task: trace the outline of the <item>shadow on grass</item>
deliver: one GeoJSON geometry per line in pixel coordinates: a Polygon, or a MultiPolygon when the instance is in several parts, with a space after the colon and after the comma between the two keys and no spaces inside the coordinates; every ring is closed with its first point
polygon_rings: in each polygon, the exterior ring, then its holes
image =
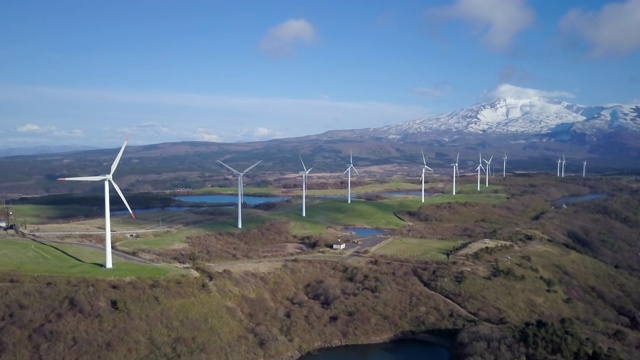
{"type": "Polygon", "coordinates": [[[21,231],[16,229],[15,232],[20,235],[28,239],[55,250],[72,259],[81,263],[86,264],[91,264],[100,267],[104,267],[104,265],[103,264],[95,263],[88,263],[81,259],[55,246],[42,241],[37,239],[37,238],[29,236],[25,233],[21,231]]]}

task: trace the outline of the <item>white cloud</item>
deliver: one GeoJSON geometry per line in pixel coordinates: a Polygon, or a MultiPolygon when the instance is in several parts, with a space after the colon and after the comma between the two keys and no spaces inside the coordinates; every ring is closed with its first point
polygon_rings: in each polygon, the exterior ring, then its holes
{"type": "Polygon", "coordinates": [[[34,124],[27,124],[22,126],[18,126],[16,129],[17,132],[24,133],[32,133],[39,134],[51,132],[55,130],[55,127],[44,127],[34,124]]]}
{"type": "Polygon", "coordinates": [[[290,19],[268,30],[268,34],[261,40],[259,47],[260,49],[273,56],[289,56],[293,54],[296,46],[299,42],[310,44],[314,41],[317,35],[313,26],[307,21],[303,19],[290,19]]]}
{"type": "Polygon", "coordinates": [[[278,138],[282,137],[282,133],[278,131],[270,129],[263,127],[258,127],[252,129],[241,132],[241,137],[250,140],[262,140],[278,138]]]}
{"type": "Polygon", "coordinates": [[[453,5],[433,10],[434,15],[446,18],[458,18],[478,26],[487,45],[496,50],[503,50],[509,47],[515,36],[520,32],[533,24],[535,17],[535,13],[533,9],[526,4],[525,0],[457,0],[453,5]]]}
{"type": "Polygon", "coordinates": [[[29,123],[15,128],[15,132],[33,135],[55,136],[62,137],[79,137],[84,136],[84,132],[80,129],[66,130],[60,130],[53,126],[42,126],[35,124],[29,123]]]}
{"type": "Polygon", "coordinates": [[[567,33],[572,33],[582,38],[592,46],[591,55],[599,57],[611,54],[624,55],[640,49],[640,0],[626,0],[628,1],[609,3],[605,5],[598,11],[588,11],[578,8],[570,9],[560,22],[560,29],[567,33]]]}
{"type": "Polygon", "coordinates": [[[208,128],[201,127],[196,129],[195,133],[193,134],[193,138],[202,141],[217,142],[221,142],[221,138],[215,131],[215,130],[208,128]]]}
{"type": "Polygon", "coordinates": [[[421,96],[432,97],[440,97],[446,95],[450,90],[450,86],[446,83],[439,83],[429,88],[425,87],[417,87],[411,90],[412,94],[421,96]]]}
{"type": "Polygon", "coordinates": [[[492,98],[507,98],[507,97],[519,99],[542,98],[550,98],[565,97],[572,98],[575,96],[569,92],[561,91],[548,91],[529,88],[518,87],[510,84],[500,84],[497,88],[487,93],[487,95],[492,98]]]}

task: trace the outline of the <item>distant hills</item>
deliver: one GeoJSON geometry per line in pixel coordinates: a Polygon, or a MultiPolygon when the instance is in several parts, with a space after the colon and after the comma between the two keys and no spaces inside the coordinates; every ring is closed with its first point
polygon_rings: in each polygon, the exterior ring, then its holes
{"type": "MultiPolygon", "coordinates": [[[[486,157],[502,158],[505,153],[508,157],[508,171],[530,171],[555,173],[557,159],[564,155],[567,160],[567,174],[581,174],[583,160],[588,161],[588,173],[639,174],[640,167],[640,105],[585,106],[541,98],[520,99],[504,98],[444,114],[377,128],[329,131],[321,134],[248,143],[180,142],[127,147],[116,174],[120,185],[132,191],[143,191],[230,185],[228,174],[215,160],[222,160],[232,166],[242,168],[263,160],[248,179],[250,185],[266,186],[292,180],[291,175],[301,170],[298,155],[302,156],[306,165],[314,169],[310,176],[310,184],[322,173],[339,182],[352,150],[354,164],[360,173],[359,180],[395,176],[419,176],[419,167],[422,162],[421,148],[425,153],[428,165],[438,174],[449,175],[451,163],[460,152],[460,173],[471,173],[475,168],[479,151],[486,157]]],[[[0,156],[0,167],[11,170],[0,172],[0,195],[58,193],[74,191],[100,190],[100,184],[64,184],[54,180],[59,177],[106,174],[117,153],[117,149],[95,149],[79,146],[41,147],[22,150],[24,156],[0,156]]]]}

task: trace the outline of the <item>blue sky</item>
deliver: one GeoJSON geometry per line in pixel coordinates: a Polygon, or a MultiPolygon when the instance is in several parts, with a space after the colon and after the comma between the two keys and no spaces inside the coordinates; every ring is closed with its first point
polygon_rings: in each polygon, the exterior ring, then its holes
{"type": "Polygon", "coordinates": [[[131,144],[197,140],[229,142],[248,141],[315,134],[329,130],[374,127],[440,114],[501,96],[546,96],[586,105],[640,102],[640,0],[601,1],[591,0],[549,0],[333,1],[281,1],[59,0],[55,1],[5,0],[0,7],[0,147],[69,144],[119,147],[124,137],[130,136],[131,144]]]}

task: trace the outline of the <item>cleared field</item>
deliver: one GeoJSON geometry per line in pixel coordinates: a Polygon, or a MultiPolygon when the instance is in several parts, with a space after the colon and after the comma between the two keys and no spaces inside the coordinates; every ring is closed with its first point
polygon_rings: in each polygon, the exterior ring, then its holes
{"type": "Polygon", "coordinates": [[[18,272],[38,274],[107,277],[159,277],[186,274],[186,271],[167,265],[145,265],[122,260],[114,257],[113,261],[114,267],[108,270],[103,268],[104,260],[104,252],[96,249],[91,249],[74,245],[60,245],[50,246],[26,240],[11,238],[2,238],[0,242],[0,271],[7,272],[18,272]]]}
{"type": "Polygon", "coordinates": [[[385,201],[374,201],[352,200],[351,205],[344,200],[339,200],[331,199],[311,205],[307,209],[307,218],[305,221],[311,224],[323,224],[331,226],[342,226],[346,225],[367,226],[386,228],[400,228],[407,224],[394,215],[394,211],[411,209],[415,209],[417,204],[415,201],[397,201],[393,200],[385,201]]]}
{"type": "Polygon", "coordinates": [[[414,238],[395,238],[375,250],[374,253],[382,255],[386,255],[402,257],[406,257],[433,260],[447,260],[446,252],[450,250],[455,246],[460,244],[463,241],[449,240],[415,239],[414,238]]]}

